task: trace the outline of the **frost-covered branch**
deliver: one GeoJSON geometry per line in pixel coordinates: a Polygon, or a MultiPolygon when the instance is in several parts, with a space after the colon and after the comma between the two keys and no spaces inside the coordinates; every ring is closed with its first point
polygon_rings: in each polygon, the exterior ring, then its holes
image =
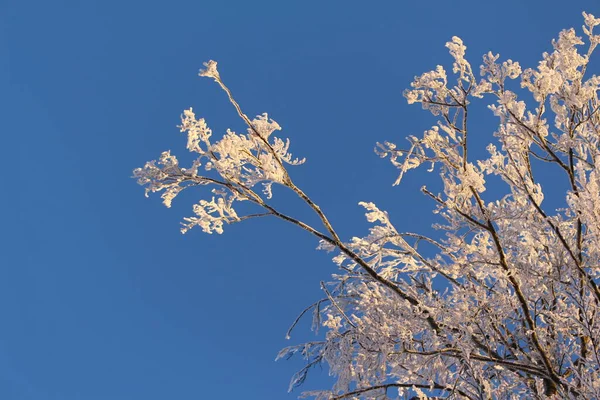
{"type": "Polygon", "coordinates": [[[410,135],[405,149],[390,142],[378,143],[375,151],[400,170],[395,184],[400,184],[405,174],[426,164],[440,175],[441,189],[421,188],[440,220],[433,234],[397,230],[392,217],[401,217],[401,212],[385,212],[369,201],[360,203],[371,226],[365,235],[342,239],[324,211],[293,180],[287,168],[305,161],[291,158],[289,141],[272,135],[282,128],[265,113],[250,121],[222,80],[215,61],[208,62],[201,75],[216,80],[247,127],[246,135],[229,131],[216,141],[204,119],[197,119],[191,108],[183,112],[181,130],[187,133],[187,147],[196,157],[189,168],[183,168],[169,151],[133,173],[147,193],[159,191],[167,208],[182,190],[207,187],[213,192],[193,207],[194,215],[184,219],[183,233],[197,225],[206,233],[223,233],[224,225],[265,216],[273,216],[311,233],[319,242],[318,249],[334,252],[333,261],[340,268],[330,282],[321,284],[326,297],[306,308],[289,328],[286,338],[302,317],[312,312],[314,329],[325,328],[325,339],[288,347],[277,356],[284,359],[299,353],[307,363],[292,379],[290,390],[302,384],[314,366],[325,363],[337,380],[331,390],[305,393],[319,400],[352,398],[385,399],[393,387],[403,399],[448,398],[488,399],[545,398],[559,399],[600,398],[600,173],[595,169],[600,159],[600,77],[589,75],[588,66],[600,39],[594,31],[600,20],[584,12],[584,39],[572,29],[563,30],[536,67],[523,69],[519,63],[490,52],[484,55],[478,78],[466,55],[466,45],[456,36],[446,45],[452,59],[451,73],[442,66],[416,77],[404,95],[409,104],[417,103],[434,116],[435,123],[421,135],[410,135]],[[498,122],[485,156],[473,149],[473,135],[486,134],[473,128],[471,102],[490,100],[489,109],[498,122]],[[293,192],[321,221],[314,227],[291,214],[282,213],[269,202],[275,185],[293,192]],[[552,167],[559,173],[550,177],[566,181],[565,208],[550,211],[544,189],[552,167]],[[489,191],[492,176],[503,182],[489,191]],[[521,98],[534,98],[530,105],[521,98]],[[244,200],[249,207],[238,207],[244,200]]]}

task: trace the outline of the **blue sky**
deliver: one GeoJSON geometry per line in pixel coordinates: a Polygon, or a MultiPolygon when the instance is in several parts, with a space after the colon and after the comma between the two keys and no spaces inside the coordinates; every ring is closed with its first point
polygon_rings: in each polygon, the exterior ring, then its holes
{"type": "MultiPolygon", "coordinates": [[[[181,111],[191,106],[218,133],[230,128],[241,132],[244,127],[214,82],[196,77],[203,60],[217,59],[221,75],[249,116],[267,112],[284,128],[282,136],[291,138],[294,155],[308,158],[305,165],[291,169],[295,181],[319,204],[345,239],[365,233],[367,226],[357,201],[372,201],[388,211],[399,229],[427,232],[434,219],[418,188],[436,176],[422,172],[410,173],[400,187],[391,187],[397,172],[372,152],[376,141],[401,141],[407,134],[419,134],[433,122],[418,106],[408,106],[400,95],[415,75],[451,61],[443,45],[455,34],[465,40],[470,61],[478,66],[482,54],[490,50],[533,67],[560,29],[582,25],[581,10],[600,15],[597,1],[384,1],[371,4],[361,1],[251,1],[5,0],[0,3],[0,129],[4,149],[0,275],[0,398],[14,400],[294,399],[299,392],[286,393],[290,376],[303,365],[301,360],[273,362],[279,348],[313,338],[306,320],[288,342],[284,338],[287,327],[304,307],[323,296],[318,285],[335,271],[329,255],[315,251],[316,241],[307,234],[276,220],[261,219],[227,227],[223,236],[203,234],[199,229],[182,236],[178,224],[200,196],[190,192],[179,197],[171,210],[161,206],[159,197],[148,199],[130,177],[132,169],[168,150],[185,155],[185,137],[176,129],[181,111]]],[[[315,221],[306,208],[279,188],[274,188],[275,204],[300,218],[315,221]]],[[[326,371],[316,370],[304,389],[324,388],[329,384],[326,371]]],[[[481,119],[481,145],[489,142],[492,128],[485,117],[481,119]]]]}

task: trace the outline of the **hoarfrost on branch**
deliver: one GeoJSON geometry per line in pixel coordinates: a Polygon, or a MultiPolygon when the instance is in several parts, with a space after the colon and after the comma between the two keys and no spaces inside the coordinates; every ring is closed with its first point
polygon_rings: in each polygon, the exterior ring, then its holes
{"type": "Polygon", "coordinates": [[[222,233],[225,225],[253,217],[276,216],[309,232],[319,240],[319,249],[337,252],[333,259],[342,272],[322,287],[326,296],[302,313],[313,312],[314,328],[324,327],[326,340],[292,346],[281,351],[278,359],[300,354],[308,363],[292,379],[290,390],[304,381],[311,367],[325,362],[337,383],[329,390],[304,393],[318,399],[446,398],[451,399],[600,399],[600,175],[595,166],[600,160],[600,78],[586,71],[600,36],[592,32],[600,20],[584,12],[583,38],[573,28],[562,31],[536,67],[524,69],[515,60],[500,61],[499,54],[484,54],[478,77],[466,58],[466,45],[456,36],[446,45],[453,59],[451,77],[442,65],[417,77],[404,94],[409,104],[418,103],[436,118],[436,123],[421,136],[409,136],[406,150],[390,142],[378,144],[375,151],[399,169],[398,185],[406,172],[426,164],[439,171],[443,190],[439,194],[422,187],[443,222],[435,226],[444,233],[441,239],[395,229],[389,214],[370,202],[360,202],[372,227],[366,236],[342,241],[324,212],[293,181],[285,166],[302,164],[289,153],[290,141],[272,135],[282,128],[265,113],[250,121],[223,82],[213,60],[199,74],[217,81],[248,128],[244,135],[229,130],[217,141],[203,119],[197,119],[192,109],[184,111],[180,129],[188,135],[187,149],[198,156],[189,168],[183,168],[169,151],[133,173],[148,192],[160,192],[167,208],[182,190],[195,186],[210,186],[213,194],[192,207],[195,215],[184,219],[182,233],[198,225],[205,233],[222,233]],[[485,98],[498,123],[487,157],[476,159],[468,152],[472,126],[468,126],[470,103],[485,98]],[[322,223],[316,228],[269,205],[273,183],[290,189],[311,207],[322,223]],[[544,206],[544,191],[534,172],[542,168],[556,168],[556,178],[567,183],[566,209],[551,210],[544,206]],[[486,197],[486,183],[494,175],[504,182],[507,194],[499,199],[486,197]],[[257,213],[241,215],[234,209],[241,200],[257,206],[257,213]],[[518,96],[528,91],[534,101],[528,104],[518,96]]]}

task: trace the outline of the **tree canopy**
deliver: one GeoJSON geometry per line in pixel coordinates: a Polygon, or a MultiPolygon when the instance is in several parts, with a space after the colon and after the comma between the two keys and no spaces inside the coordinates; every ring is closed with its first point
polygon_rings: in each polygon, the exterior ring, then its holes
{"type": "Polygon", "coordinates": [[[283,348],[278,359],[300,354],[308,364],[292,378],[290,389],[301,384],[312,366],[325,362],[337,380],[330,390],[305,393],[318,399],[445,398],[453,399],[600,398],[600,175],[595,164],[600,161],[600,77],[590,74],[587,67],[600,38],[593,30],[600,20],[585,12],[582,38],[572,29],[563,30],[536,67],[523,69],[519,63],[489,52],[477,72],[466,59],[466,47],[458,36],[446,44],[453,61],[450,71],[440,65],[416,78],[404,95],[408,103],[418,103],[434,117],[436,123],[420,136],[409,136],[406,147],[387,142],[376,144],[376,152],[400,170],[396,186],[409,170],[425,166],[439,174],[441,190],[421,188],[439,216],[438,236],[396,230],[387,213],[370,202],[361,202],[371,226],[367,235],[344,241],[321,209],[293,180],[288,168],[305,162],[290,154],[290,141],[274,135],[282,128],[265,113],[250,120],[222,80],[215,61],[208,61],[199,75],[213,79],[224,91],[248,129],[244,135],[229,130],[217,140],[203,118],[198,119],[192,109],[183,111],[180,128],[187,133],[187,148],[197,159],[184,169],[169,151],[133,172],[147,193],[159,191],[167,208],[182,190],[198,186],[210,187],[212,194],[193,205],[193,215],[182,221],[182,233],[197,226],[205,232],[221,234],[227,224],[260,217],[277,217],[314,235],[321,250],[335,253],[333,259],[339,270],[328,283],[321,283],[324,296],[301,314],[312,312],[314,326],[326,329],[326,339],[283,348]],[[485,102],[498,121],[486,153],[472,150],[470,115],[473,102],[485,102]],[[321,226],[314,226],[271,205],[274,183],[294,192],[319,218],[321,226]],[[557,180],[565,181],[565,208],[551,209],[544,204],[545,194],[536,172],[544,168],[555,168],[557,180]],[[490,181],[502,182],[504,195],[495,198],[486,192],[490,181]]]}

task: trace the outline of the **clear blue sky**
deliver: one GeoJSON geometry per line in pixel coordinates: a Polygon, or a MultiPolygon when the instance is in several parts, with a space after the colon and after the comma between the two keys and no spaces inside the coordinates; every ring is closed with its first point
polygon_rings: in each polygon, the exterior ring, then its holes
{"type": "MultiPolygon", "coordinates": [[[[301,360],[273,362],[279,348],[312,338],[307,320],[287,342],[283,337],[288,326],[303,308],[323,296],[318,285],[335,271],[329,255],[315,251],[315,239],[277,220],[253,220],[226,228],[223,236],[203,234],[199,229],[182,236],[178,225],[200,195],[184,194],[167,210],[156,196],[148,200],[131,178],[131,170],[170,148],[175,154],[185,154],[185,139],[176,127],[182,110],[191,106],[218,133],[229,127],[242,132],[243,126],[214,82],[195,76],[203,61],[217,59],[222,76],[250,116],[267,112],[285,128],[281,134],[291,138],[293,155],[307,157],[307,164],[293,169],[293,177],[327,213],[344,238],[364,234],[367,226],[357,201],[372,201],[389,212],[400,229],[426,231],[433,220],[431,205],[417,190],[431,175],[418,172],[409,176],[400,188],[391,188],[397,172],[372,152],[376,140],[400,141],[408,134],[420,134],[432,121],[418,106],[408,106],[400,95],[415,75],[451,61],[443,44],[455,34],[464,40],[474,65],[488,49],[532,67],[560,29],[582,25],[581,10],[600,15],[598,0],[458,1],[355,1],[254,1],[4,0],[0,2],[0,128],[2,144],[2,228],[0,238],[0,400],[292,399],[300,392],[286,394],[289,378],[302,364],[301,360]]],[[[313,221],[310,212],[276,187],[275,203],[294,215],[313,221]]],[[[326,371],[316,372],[303,388],[314,389],[329,385],[326,371]]],[[[489,142],[490,132],[482,121],[482,142],[489,142]]]]}

